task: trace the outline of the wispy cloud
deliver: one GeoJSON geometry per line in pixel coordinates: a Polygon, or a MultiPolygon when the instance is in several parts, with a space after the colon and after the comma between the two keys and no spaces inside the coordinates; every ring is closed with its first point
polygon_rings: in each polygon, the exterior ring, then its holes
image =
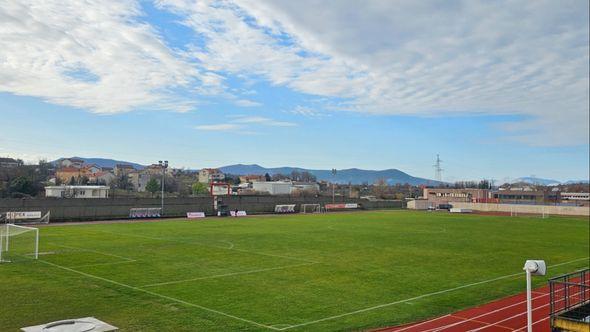
{"type": "Polygon", "coordinates": [[[564,112],[572,123],[585,124],[576,128],[576,137],[588,142],[588,72],[589,68],[588,1],[571,2],[567,5],[558,2],[462,1],[442,4],[410,1],[374,1],[359,8],[356,2],[345,0],[319,4],[313,0],[240,0],[197,6],[182,2],[162,0],[161,7],[184,16],[186,25],[205,37],[207,41],[193,54],[210,71],[222,71],[229,74],[259,77],[274,85],[286,87],[307,94],[340,99],[339,108],[371,114],[429,116],[461,114],[520,114],[531,120],[521,120],[535,126],[534,132],[541,140],[533,140],[541,144],[554,144],[550,137],[542,138],[542,133],[550,130],[564,135],[573,133],[568,122],[556,121],[564,112]],[[310,18],[309,10],[318,14],[310,18]]]}
{"type": "Polygon", "coordinates": [[[200,125],[196,126],[195,128],[199,130],[208,131],[235,131],[241,128],[241,126],[236,124],[224,123],[220,124],[202,125],[200,125]]]}
{"type": "Polygon", "coordinates": [[[328,114],[312,109],[308,107],[298,105],[294,108],[288,111],[290,113],[297,115],[303,116],[305,117],[316,118],[329,116],[328,114]]]}
{"type": "Polygon", "coordinates": [[[180,102],[182,112],[187,110],[187,100],[171,91],[178,88],[187,88],[200,81],[200,71],[194,63],[176,51],[167,47],[155,29],[137,19],[142,15],[140,7],[134,0],[119,1],[111,0],[83,3],[75,1],[9,1],[0,5],[0,90],[18,95],[36,96],[53,103],[86,109],[99,113],[110,113],[123,112],[144,107],[176,110],[175,105],[180,102]]]}
{"type": "Polygon", "coordinates": [[[239,117],[232,121],[236,123],[249,124],[260,125],[278,127],[288,127],[297,126],[297,124],[292,122],[278,121],[269,118],[257,116],[246,116],[242,117],[239,117]]]}
{"type": "Polygon", "coordinates": [[[260,130],[264,127],[293,127],[298,125],[292,122],[280,121],[265,117],[255,116],[234,115],[227,117],[231,119],[226,123],[203,125],[196,126],[195,129],[207,131],[225,131],[243,135],[257,135],[262,134],[260,130]]]}
{"type": "Polygon", "coordinates": [[[261,106],[262,104],[258,102],[246,99],[239,99],[235,101],[235,104],[242,107],[254,107],[261,106]]]}

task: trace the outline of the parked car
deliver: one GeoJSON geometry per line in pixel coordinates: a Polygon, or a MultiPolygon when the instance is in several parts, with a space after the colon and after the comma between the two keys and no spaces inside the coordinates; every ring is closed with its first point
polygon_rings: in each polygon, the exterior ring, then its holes
{"type": "Polygon", "coordinates": [[[439,204],[438,207],[439,210],[449,210],[454,207],[450,204],[439,204]]]}

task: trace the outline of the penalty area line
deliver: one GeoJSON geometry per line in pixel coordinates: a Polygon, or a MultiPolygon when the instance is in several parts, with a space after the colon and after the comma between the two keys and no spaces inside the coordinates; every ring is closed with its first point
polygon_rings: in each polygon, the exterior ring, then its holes
{"type": "MultiPolygon", "coordinates": [[[[356,314],[370,311],[403,303],[420,299],[434,296],[454,291],[479,285],[514,277],[524,273],[520,272],[516,273],[476,282],[434,292],[420,295],[413,297],[388,303],[382,304],[353,311],[341,314],[323,318],[294,325],[280,329],[282,331],[290,329],[309,325],[340,318],[356,314]]],[[[589,259],[590,257],[586,257],[553,265],[547,267],[555,267],[569,264],[580,261],[589,259]]]]}
{"type": "Polygon", "coordinates": [[[217,310],[206,307],[186,301],[154,292],[129,285],[105,278],[90,274],[43,260],[39,260],[39,262],[64,270],[85,276],[89,278],[95,279],[139,292],[147,294],[167,300],[188,306],[198,308],[202,310],[220,315],[268,329],[278,331],[280,329],[250,320],[233,315],[217,310]]]}

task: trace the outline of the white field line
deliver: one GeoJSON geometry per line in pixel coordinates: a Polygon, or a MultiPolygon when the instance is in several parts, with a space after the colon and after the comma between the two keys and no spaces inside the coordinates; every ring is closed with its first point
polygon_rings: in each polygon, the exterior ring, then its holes
{"type": "Polygon", "coordinates": [[[313,263],[317,264],[321,262],[319,262],[306,259],[280,255],[274,254],[265,253],[234,248],[230,248],[221,246],[210,245],[204,244],[200,242],[188,241],[181,241],[168,238],[154,237],[142,235],[134,234],[118,233],[101,230],[92,230],[94,231],[112,234],[123,236],[142,238],[183,244],[196,245],[213,248],[236,251],[265,256],[281,258],[298,261],[309,263],[313,263]]]}
{"type": "MultiPolygon", "coordinates": [[[[488,323],[491,325],[496,325],[499,323],[501,323],[517,317],[522,315],[526,315],[527,313],[527,311],[525,311],[520,313],[504,319],[497,321],[493,323],[488,323]]],[[[546,307],[550,305],[548,302],[547,304],[539,306],[531,310],[533,312],[539,309],[546,307]]],[[[479,331],[488,327],[490,326],[485,326],[475,329],[469,330],[469,332],[474,332],[479,331]]]]}
{"type": "Polygon", "coordinates": [[[72,268],[88,267],[97,266],[103,266],[114,265],[131,263],[138,262],[135,260],[123,260],[125,261],[112,262],[102,263],[86,264],[71,266],[69,267],[72,268]]]}
{"type": "MultiPolygon", "coordinates": [[[[477,319],[497,312],[502,311],[509,308],[526,303],[528,301],[524,300],[495,310],[487,312],[484,313],[473,317],[464,318],[460,317],[463,319],[477,319]]],[[[460,321],[462,322],[458,322],[439,327],[434,328],[422,331],[423,332],[439,331],[443,330],[465,323],[464,321],[460,321]]],[[[533,301],[540,298],[547,296],[549,296],[549,293],[547,293],[542,295],[532,298],[533,301]]],[[[459,319],[458,315],[453,317],[458,317],[459,319]]]]}
{"type": "MultiPolygon", "coordinates": [[[[285,330],[298,327],[305,326],[339,318],[352,315],[386,307],[406,302],[438,295],[462,289],[475,286],[492,282],[517,276],[521,275],[524,273],[522,272],[512,274],[481,281],[462,285],[455,287],[421,295],[401,300],[365,308],[341,314],[293,325],[291,327],[280,329],[285,330]]],[[[548,267],[555,267],[573,263],[582,260],[588,260],[590,257],[585,257],[553,265],[548,267]]]]}
{"type": "Polygon", "coordinates": [[[229,245],[230,246],[226,249],[232,249],[234,248],[234,244],[232,242],[224,240],[220,240],[219,242],[225,243],[229,245]]]}
{"type": "Polygon", "coordinates": [[[269,268],[260,269],[245,271],[229,273],[222,274],[216,275],[193,278],[180,280],[165,282],[150,284],[137,287],[141,288],[154,287],[158,286],[174,284],[187,282],[201,280],[217,278],[232,276],[239,275],[251,274],[268,271],[278,270],[290,268],[295,267],[313,265],[317,263],[301,263],[303,264],[298,264],[282,266],[269,268]]]}
{"type": "Polygon", "coordinates": [[[273,330],[279,330],[277,328],[260,323],[223,312],[179,299],[154,292],[129,285],[105,278],[97,276],[87,273],[63,266],[48,261],[42,260],[38,261],[60,269],[61,269],[82,275],[90,278],[99,280],[116,285],[139,292],[147,294],[181,304],[188,306],[198,308],[210,312],[214,313],[237,320],[261,327],[273,330]]]}
{"type": "Polygon", "coordinates": [[[52,243],[49,244],[65,248],[91,252],[100,254],[104,255],[118,258],[129,261],[135,261],[134,259],[122,256],[104,252],[98,251],[91,249],[76,247],[65,245],[64,245],[52,243]]]}

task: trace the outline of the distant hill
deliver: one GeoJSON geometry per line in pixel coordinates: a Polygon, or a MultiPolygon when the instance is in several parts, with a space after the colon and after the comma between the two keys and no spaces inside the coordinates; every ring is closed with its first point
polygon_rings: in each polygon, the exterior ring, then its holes
{"type": "Polygon", "coordinates": [[[525,183],[532,184],[549,185],[560,184],[560,181],[552,179],[548,179],[533,177],[522,177],[517,179],[516,179],[512,182],[515,183],[525,183]]]}
{"type": "Polygon", "coordinates": [[[378,170],[364,170],[355,168],[338,170],[335,176],[332,175],[331,170],[319,170],[290,167],[267,168],[254,164],[250,165],[238,164],[235,165],[224,166],[219,168],[222,172],[237,175],[246,175],[250,174],[263,175],[268,172],[270,175],[277,174],[283,174],[288,175],[294,171],[301,172],[306,171],[314,175],[320,181],[332,181],[344,184],[350,183],[355,184],[361,184],[365,183],[372,184],[383,178],[390,185],[396,184],[429,185],[435,185],[440,183],[433,180],[423,178],[415,177],[396,169],[378,170]]]}
{"type": "Polygon", "coordinates": [[[571,180],[563,182],[558,181],[558,180],[533,177],[523,177],[514,180],[513,183],[519,183],[538,184],[548,186],[552,185],[567,184],[588,183],[590,182],[587,180],[571,180]]]}
{"type": "Polygon", "coordinates": [[[84,160],[85,163],[90,164],[95,164],[100,167],[113,167],[117,164],[128,164],[132,166],[137,169],[142,169],[146,166],[136,163],[130,162],[110,159],[100,158],[94,158],[74,157],[70,157],[68,158],[60,158],[50,163],[54,164],[54,165],[60,162],[61,160],[75,158],[79,159],[84,160]]]}

